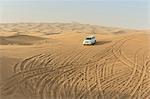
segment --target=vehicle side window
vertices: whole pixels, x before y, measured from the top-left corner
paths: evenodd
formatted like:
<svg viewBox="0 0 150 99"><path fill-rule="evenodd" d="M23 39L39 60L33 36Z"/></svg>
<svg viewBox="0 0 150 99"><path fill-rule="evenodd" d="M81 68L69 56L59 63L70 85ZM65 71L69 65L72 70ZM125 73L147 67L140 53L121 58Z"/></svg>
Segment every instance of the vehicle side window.
<svg viewBox="0 0 150 99"><path fill-rule="evenodd" d="M86 38L86 40L91 40L93 38Z"/></svg>
<svg viewBox="0 0 150 99"><path fill-rule="evenodd" d="M92 37L92 39L95 39L95 37Z"/></svg>

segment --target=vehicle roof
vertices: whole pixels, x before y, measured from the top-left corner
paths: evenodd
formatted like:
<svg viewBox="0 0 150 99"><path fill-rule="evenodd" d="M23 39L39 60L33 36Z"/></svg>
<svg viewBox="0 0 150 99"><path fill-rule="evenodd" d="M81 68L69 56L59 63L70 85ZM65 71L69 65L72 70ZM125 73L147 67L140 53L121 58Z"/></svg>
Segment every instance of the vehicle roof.
<svg viewBox="0 0 150 99"><path fill-rule="evenodd" d="M92 38L96 36L93 35L89 35L91 36L87 36L86 38Z"/></svg>

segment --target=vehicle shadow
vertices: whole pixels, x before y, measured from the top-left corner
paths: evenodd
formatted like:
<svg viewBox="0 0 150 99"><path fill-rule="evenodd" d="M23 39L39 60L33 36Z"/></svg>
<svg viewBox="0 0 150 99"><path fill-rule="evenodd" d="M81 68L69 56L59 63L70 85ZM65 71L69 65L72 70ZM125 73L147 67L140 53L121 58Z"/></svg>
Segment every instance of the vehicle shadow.
<svg viewBox="0 0 150 99"><path fill-rule="evenodd" d="M106 44L111 42L113 41L96 41L95 45L101 45Z"/></svg>

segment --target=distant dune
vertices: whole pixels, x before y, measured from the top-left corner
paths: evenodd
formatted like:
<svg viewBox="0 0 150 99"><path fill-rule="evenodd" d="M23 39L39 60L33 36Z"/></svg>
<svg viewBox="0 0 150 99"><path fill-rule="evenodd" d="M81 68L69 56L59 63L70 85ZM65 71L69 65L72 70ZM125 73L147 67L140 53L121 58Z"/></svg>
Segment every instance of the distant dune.
<svg viewBox="0 0 150 99"><path fill-rule="evenodd" d="M150 99L150 34L150 30L135 30L107 27L98 26L86 24L64 23L23 23L17 24L1 24L0 27L0 52L1 68L0 87L1 99ZM97 41L95 45L89 46L83 46L82 43L86 35L95 35Z"/></svg>
<svg viewBox="0 0 150 99"><path fill-rule="evenodd" d="M37 42L38 41L45 40L46 38L39 37L26 35L16 35L12 36L0 36L0 45L10 45L8 44L12 45L16 45L14 44L19 45L31 45Z"/></svg>
<svg viewBox="0 0 150 99"><path fill-rule="evenodd" d="M17 23L13 23L11 24L0 24L0 31L1 31L0 35L2 36L15 34L26 35L37 35L35 36L44 35L60 34L63 33L85 33L89 34L93 33L97 34L101 33L99 34L106 34L117 33L121 34L119 33L124 33L130 31L134 32L133 31L135 30L125 29L111 27L107 27L94 25L85 24L73 23L19 23L21 24Z"/></svg>

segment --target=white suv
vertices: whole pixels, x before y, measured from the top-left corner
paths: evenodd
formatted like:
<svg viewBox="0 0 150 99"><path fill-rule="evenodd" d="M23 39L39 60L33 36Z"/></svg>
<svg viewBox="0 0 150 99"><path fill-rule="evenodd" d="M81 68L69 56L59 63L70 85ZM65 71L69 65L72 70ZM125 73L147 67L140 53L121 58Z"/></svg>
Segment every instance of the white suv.
<svg viewBox="0 0 150 99"><path fill-rule="evenodd" d="M94 35L90 35L92 36L87 36L83 42L83 45L94 45L96 43L96 39Z"/></svg>

